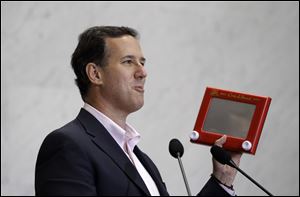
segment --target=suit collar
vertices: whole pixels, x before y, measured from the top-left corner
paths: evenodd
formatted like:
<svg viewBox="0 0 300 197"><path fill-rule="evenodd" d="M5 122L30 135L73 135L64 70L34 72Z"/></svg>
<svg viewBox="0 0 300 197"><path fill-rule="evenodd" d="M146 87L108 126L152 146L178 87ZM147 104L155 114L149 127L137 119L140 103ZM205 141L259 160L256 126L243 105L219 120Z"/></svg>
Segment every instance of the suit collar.
<svg viewBox="0 0 300 197"><path fill-rule="evenodd" d="M120 126L107 116L100 111L95 108L87 103L84 103L83 109L84 109L94 116L105 128L118 144L121 148L124 147L124 144L127 143L131 151L133 151L134 147L137 145L140 140L140 134L132 127L127 123L125 124L125 128L121 128Z"/></svg>
<svg viewBox="0 0 300 197"><path fill-rule="evenodd" d="M81 109L79 114L77 118L86 130L87 134L91 136L91 140L103 151L111 158L114 162L132 181L134 183L147 195L150 196L150 194L146 186L135 167L124 153L123 151L112 137L100 122L92 115L84 109Z"/></svg>

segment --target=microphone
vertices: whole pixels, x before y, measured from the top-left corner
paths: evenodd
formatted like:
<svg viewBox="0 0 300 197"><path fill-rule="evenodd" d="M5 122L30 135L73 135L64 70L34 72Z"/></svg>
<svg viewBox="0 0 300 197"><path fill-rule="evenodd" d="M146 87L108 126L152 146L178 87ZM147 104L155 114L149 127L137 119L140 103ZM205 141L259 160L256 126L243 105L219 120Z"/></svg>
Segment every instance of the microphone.
<svg viewBox="0 0 300 197"><path fill-rule="evenodd" d="M218 146L214 145L213 145L210 150L211 153L216 160L222 164L226 164L234 168L244 175L245 176L256 185L270 196L274 196L271 193L264 188L258 183L243 171L238 167L232 159L229 153L227 152L222 148Z"/></svg>
<svg viewBox="0 0 300 197"><path fill-rule="evenodd" d="M172 139L169 143L169 151L171 155L175 158L177 158L179 163L180 167L183 177L185 184L187 190L188 196L191 196L191 194L188 182L187 181L185 173L181 160L182 154L183 156L184 150L183 145L181 143L178 139Z"/></svg>
<svg viewBox="0 0 300 197"><path fill-rule="evenodd" d="M237 166L233 161L231 158L230 154L227 152L222 148L218 146L214 145L213 145L210 150L211 153L216 160L220 163L224 165L226 164L234 168L238 167Z"/></svg>

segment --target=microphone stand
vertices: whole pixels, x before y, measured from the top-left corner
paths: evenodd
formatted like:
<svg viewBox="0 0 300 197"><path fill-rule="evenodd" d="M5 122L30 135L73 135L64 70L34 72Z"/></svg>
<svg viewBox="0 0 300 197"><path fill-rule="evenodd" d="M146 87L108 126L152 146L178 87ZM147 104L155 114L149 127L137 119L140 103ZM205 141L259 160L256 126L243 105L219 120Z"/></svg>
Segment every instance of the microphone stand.
<svg viewBox="0 0 300 197"><path fill-rule="evenodd" d="M177 151L177 158L179 162L180 168L182 172L183 177L185 184L187 190L188 196L191 196L191 193L187 180L184 170L181 160L179 151L178 153Z"/></svg>
<svg viewBox="0 0 300 197"><path fill-rule="evenodd" d="M230 164L231 164L230 166L234 167L236 169L245 176L257 186L270 196L274 196L273 195L258 183L243 171L235 164L233 160L230 160Z"/></svg>

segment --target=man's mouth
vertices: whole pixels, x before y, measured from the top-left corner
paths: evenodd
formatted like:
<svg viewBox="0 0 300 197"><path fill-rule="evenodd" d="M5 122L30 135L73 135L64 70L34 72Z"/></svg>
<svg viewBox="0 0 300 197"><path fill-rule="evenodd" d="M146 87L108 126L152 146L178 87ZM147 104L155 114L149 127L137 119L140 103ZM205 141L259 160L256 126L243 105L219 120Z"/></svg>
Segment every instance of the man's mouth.
<svg viewBox="0 0 300 197"><path fill-rule="evenodd" d="M144 93L144 87L142 86L134 86L134 90L138 91L136 92Z"/></svg>

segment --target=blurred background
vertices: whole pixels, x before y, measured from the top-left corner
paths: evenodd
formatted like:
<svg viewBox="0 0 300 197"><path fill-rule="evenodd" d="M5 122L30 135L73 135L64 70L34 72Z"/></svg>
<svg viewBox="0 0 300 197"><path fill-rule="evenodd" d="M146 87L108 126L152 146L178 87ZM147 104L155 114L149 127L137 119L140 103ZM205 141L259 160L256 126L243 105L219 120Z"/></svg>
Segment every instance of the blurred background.
<svg viewBox="0 0 300 197"><path fill-rule="evenodd" d="M240 167L274 195L299 195L299 2L128 2L11 2L1 1L1 195L34 195L34 173L36 158L40 145L47 134L75 118L83 104L78 90L74 83L75 76L70 65L70 57L78 42L78 35L88 27L102 25L130 26L137 29L141 35L141 44L147 61L146 66L148 73L145 96L145 105L141 110L131 115L128 120L142 135L139 147L153 159L159 169L171 195L186 195L186 191L178 163L168 152L169 141L173 138L177 138L183 143L185 150L182 160L192 193L196 195L208 180L212 170L211 157L208 146L198 145L189 142L189 134L193 129L204 92L207 86L271 97L272 101L255 156L247 154L243 155ZM233 185L238 195L264 195L266 194L239 173Z"/></svg>

